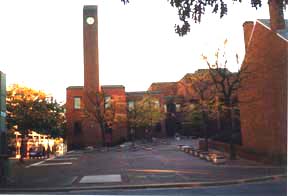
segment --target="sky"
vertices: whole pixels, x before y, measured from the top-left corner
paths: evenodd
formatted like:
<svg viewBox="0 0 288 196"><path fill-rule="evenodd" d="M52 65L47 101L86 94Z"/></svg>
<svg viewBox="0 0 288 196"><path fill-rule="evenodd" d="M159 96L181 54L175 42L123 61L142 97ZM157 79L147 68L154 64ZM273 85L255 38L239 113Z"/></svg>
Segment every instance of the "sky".
<svg viewBox="0 0 288 196"><path fill-rule="evenodd" d="M192 24L191 31L187 36L179 37L174 31L174 25L179 23L176 8L171 7L167 0L130 0L129 4L125 5L119 0L24 0L9 0L0 2L0 71L6 73L7 86L16 83L49 93L60 102L66 102L66 87L71 86L80 86L84 84L83 45L83 27L82 18L84 5L98 5L100 85L125 85L126 92L147 90L152 82L172 82L180 80L187 73L191 73L200 68L207 68L205 63L201 59L201 55L213 56L217 48L222 48L224 40L228 38L227 50L231 56L238 54L242 59L244 55L244 41L242 24L246 21L253 21L258 18L269 18L267 3L263 0L263 6L259 9L252 8L247 0L242 3L235 3L228 6L228 15L221 19L218 15L206 13L200 24ZM239 66L231 59L230 69L235 71Z"/></svg>

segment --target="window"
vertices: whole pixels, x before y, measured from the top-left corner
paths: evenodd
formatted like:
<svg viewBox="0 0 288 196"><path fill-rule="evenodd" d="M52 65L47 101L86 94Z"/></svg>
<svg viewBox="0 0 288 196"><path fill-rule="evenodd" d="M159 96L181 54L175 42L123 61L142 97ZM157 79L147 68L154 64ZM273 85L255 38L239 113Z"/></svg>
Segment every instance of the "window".
<svg viewBox="0 0 288 196"><path fill-rule="evenodd" d="M81 107L81 98L79 97L74 97L74 109L80 109Z"/></svg>
<svg viewBox="0 0 288 196"><path fill-rule="evenodd" d="M167 106L168 105L164 104L164 112L167 113Z"/></svg>
<svg viewBox="0 0 288 196"><path fill-rule="evenodd" d="M176 112L180 112L181 110L181 104L176 104Z"/></svg>
<svg viewBox="0 0 288 196"><path fill-rule="evenodd" d="M160 106L159 100L155 100L153 104L156 109L158 109Z"/></svg>
<svg viewBox="0 0 288 196"><path fill-rule="evenodd" d="M104 104L105 109L112 107L111 106L111 96L105 96L105 106Z"/></svg>
<svg viewBox="0 0 288 196"><path fill-rule="evenodd" d="M196 105L192 103L190 103L189 108L190 110L194 110L196 107Z"/></svg>
<svg viewBox="0 0 288 196"><path fill-rule="evenodd" d="M135 106L134 103L135 105L134 101L128 101L128 110L131 111L134 109Z"/></svg>

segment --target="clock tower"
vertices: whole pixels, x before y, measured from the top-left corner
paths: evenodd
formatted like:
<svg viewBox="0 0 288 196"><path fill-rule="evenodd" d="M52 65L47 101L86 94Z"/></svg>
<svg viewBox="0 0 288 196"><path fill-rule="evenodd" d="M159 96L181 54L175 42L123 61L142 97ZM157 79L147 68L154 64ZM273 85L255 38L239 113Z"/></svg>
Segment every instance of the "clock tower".
<svg viewBox="0 0 288 196"><path fill-rule="evenodd" d="M99 90L99 65L98 44L98 25L97 10L97 6L93 5L87 5L89 6L84 6L83 11L83 26L84 54L84 93L91 92L98 92Z"/></svg>

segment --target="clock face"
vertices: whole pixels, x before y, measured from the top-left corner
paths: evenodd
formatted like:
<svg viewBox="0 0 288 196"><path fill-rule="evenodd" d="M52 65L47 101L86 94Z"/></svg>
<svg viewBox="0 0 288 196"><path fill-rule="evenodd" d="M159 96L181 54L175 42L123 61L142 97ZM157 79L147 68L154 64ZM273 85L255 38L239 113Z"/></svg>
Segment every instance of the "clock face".
<svg viewBox="0 0 288 196"><path fill-rule="evenodd" d="M87 24L91 25L94 24L95 20L94 18L89 16L89 17L86 18L86 20Z"/></svg>

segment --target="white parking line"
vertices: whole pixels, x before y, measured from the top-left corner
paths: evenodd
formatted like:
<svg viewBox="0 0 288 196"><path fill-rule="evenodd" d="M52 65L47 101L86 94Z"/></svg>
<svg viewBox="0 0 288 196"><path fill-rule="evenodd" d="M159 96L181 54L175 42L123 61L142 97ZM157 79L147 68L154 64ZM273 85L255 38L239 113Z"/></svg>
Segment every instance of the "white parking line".
<svg viewBox="0 0 288 196"><path fill-rule="evenodd" d="M121 182L122 180L121 175L119 174L115 174L117 175L98 175L86 176L82 177L82 179L78 182L81 183L96 183L113 182Z"/></svg>
<svg viewBox="0 0 288 196"><path fill-rule="evenodd" d="M57 158L52 160L52 159L48 161L67 161L74 160L78 160L78 158L74 157L66 157L68 158L62 157L64 158Z"/></svg>
<svg viewBox="0 0 288 196"><path fill-rule="evenodd" d="M72 165L72 162L62 162L58 163L46 163L35 165L33 166L36 167L48 166L52 166L67 165Z"/></svg>
<svg viewBox="0 0 288 196"><path fill-rule="evenodd" d="M39 165L45 162L45 161L46 160L42 161L26 166L25 168L28 168Z"/></svg>

